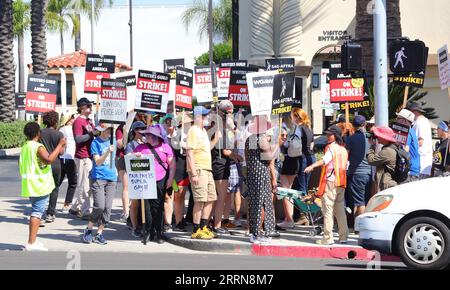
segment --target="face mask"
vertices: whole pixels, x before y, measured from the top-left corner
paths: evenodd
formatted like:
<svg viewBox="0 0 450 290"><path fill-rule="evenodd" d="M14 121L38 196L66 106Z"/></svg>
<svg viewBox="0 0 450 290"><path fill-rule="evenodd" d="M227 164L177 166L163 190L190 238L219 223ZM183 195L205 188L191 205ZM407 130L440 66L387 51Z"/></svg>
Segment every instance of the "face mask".
<svg viewBox="0 0 450 290"><path fill-rule="evenodd" d="M204 127L208 127L210 124L210 122L209 118L205 118L203 121L203 125Z"/></svg>

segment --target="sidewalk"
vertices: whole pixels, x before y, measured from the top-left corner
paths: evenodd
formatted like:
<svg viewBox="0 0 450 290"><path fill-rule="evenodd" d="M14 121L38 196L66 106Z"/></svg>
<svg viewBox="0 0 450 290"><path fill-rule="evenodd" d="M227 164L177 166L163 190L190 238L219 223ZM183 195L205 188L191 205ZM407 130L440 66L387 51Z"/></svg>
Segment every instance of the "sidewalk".
<svg viewBox="0 0 450 290"><path fill-rule="evenodd" d="M121 212L121 199L115 199L111 221L108 228L104 230L104 235L108 242L107 245L87 244L81 243L81 235L87 224L87 221L83 221L70 215L57 214L56 222L39 229L38 238L50 251L61 252L66 252L72 250L82 252L139 253L195 253L194 251L167 243L161 245L151 242L144 246L139 239L132 238L130 230L126 228L125 224L118 222ZM28 238L28 221L27 217L24 213L30 212L30 205L28 200L20 198L13 199L7 198L0 200L0 251L18 251L22 250ZM61 209L63 200L58 203L57 209Z"/></svg>
<svg viewBox="0 0 450 290"><path fill-rule="evenodd" d="M209 241L193 240L190 236L191 229L187 227L187 232L183 233L175 232L166 233L167 243L160 245L150 241L145 247L139 240L131 236L131 231L122 223L118 222L121 212L121 200L115 198L112 215L112 220L104 233L105 237L108 241L108 245L86 244L81 243L81 234L88 223L69 215L57 214L56 222L39 229L38 238L50 251L64 251L75 250L80 252L141 253L196 253L201 252L205 254L232 254L287 257L295 258L350 259L369 261L373 259L375 253L364 249L357 245L357 239L356 235L351 235L348 244L344 245L322 246L314 244L321 236L310 237L309 232L312 227L296 226L293 230L281 231L281 238L272 240L271 244L265 245L251 244L243 228L230 230L231 235L223 236ZM21 251L28 238L28 227L27 212L31 209L28 200L19 198L14 199L6 198L0 200L0 251ZM381 257L385 261L399 261L394 257ZM62 200L58 204L57 209L62 208Z"/></svg>
<svg viewBox="0 0 450 290"><path fill-rule="evenodd" d="M296 226L295 228L284 231L280 231L281 238L273 238L271 243L266 245L251 244L245 230L243 229L230 229L230 235L224 235L212 240L199 240L191 239L190 234L190 228L187 228L188 232L184 233L176 232L166 233L169 242L179 246L198 251L249 254L247 255L270 256L308 258L333 259L351 259L369 261L374 258L375 253L364 249L357 245L357 236L353 235L350 236L347 244L343 245L339 244L335 244L331 246L325 246L317 245L316 241L321 239L321 236L310 236L309 231L314 227ZM381 259L387 261L400 261L395 257L390 257L386 256ZM337 242L337 235L335 239Z"/></svg>

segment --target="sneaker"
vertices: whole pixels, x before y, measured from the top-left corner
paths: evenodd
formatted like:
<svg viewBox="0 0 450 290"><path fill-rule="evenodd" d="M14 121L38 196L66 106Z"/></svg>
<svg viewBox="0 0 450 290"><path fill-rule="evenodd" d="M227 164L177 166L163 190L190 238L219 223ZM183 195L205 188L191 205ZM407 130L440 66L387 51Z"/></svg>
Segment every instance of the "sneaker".
<svg viewBox="0 0 450 290"><path fill-rule="evenodd" d="M222 228L228 229L232 229L236 228L236 225L228 219L224 220L223 220L221 224L222 226Z"/></svg>
<svg viewBox="0 0 450 290"><path fill-rule="evenodd" d="M174 227L173 231L178 232L186 232L185 227L181 221L180 223L179 223Z"/></svg>
<svg viewBox="0 0 450 290"><path fill-rule="evenodd" d="M200 228L194 233L192 233L191 238L193 239L210 240L214 237L211 236L207 233L201 229Z"/></svg>
<svg viewBox="0 0 450 290"><path fill-rule="evenodd" d="M338 244L346 244L349 242L347 241L349 240L345 239L340 240L342 239L338 240Z"/></svg>
<svg viewBox="0 0 450 290"><path fill-rule="evenodd" d="M294 221L289 222L285 221L282 222L277 224L278 227L286 229L290 229L294 228L295 225Z"/></svg>
<svg viewBox="0 0 450 290"><path fill-rule="evenodd" d="M127 223L128 217L130 215L123 213L121 216L119 221L122 223Z"/></svg>
<svg viewBox="0 0 450 290"><path fill-rule="evenodd" d="M106 245L107 243L107 242L103 235L97 233L93 241L94 243L102 245Z"/></svg>
<svg viewBox="0 0 450 290"><path fill-rule="evenodd" d="M271 237L261 236L257 238L260 244L267 244L271 243L272 240Z"/></svg>
<svg viewBox="0 0 450 290"><path fill-rule="evenodd" d="M202 229L204 232L213 238L218 238L218 234L212 230L212 229L207 226L204 226Z"/></svg>
<svg viewBox="0 0 450 290"><path fill-rule="evenodd" d="M32 244L26 244L25 249L27 251L36 251L47 252L48 250L48 249L44 247L41 243L36 242Z"/></svg>
<svg viewBox="0 0 450 290"><path fill-rule="evenodd" d="M82 218L82 216L81 212L77 210L69 209L69 214L72 215L73 215L79 218Z"/></svg>
<svg viewBox="0 0 450 290"><path fill-rule="evenodd" d="M88 244L92 243L94 238L93 235L92 230L86 229L85 229L83 234L82 239L84 243Z"/></svg>
<svg viewBox="0 0 450 290"><path fill-rule="evenodd" d="M280 234L278 231L273 231L274 232L270 232L268 235L268 237L275 238L280 238L281 235Z"/></svg>
<svg viewBox="0 0 450 290"><path fill-rule="evenodd" d="M63 206L63 207L60 211L60 213L65 215L69 214L70 210L70 206Z"/></svg>
<svg viewBox="0 0 450 290"><path fill-rule="evenodd" d="M171 226L167 224L165 224L164 227L164 232L169 233L173 231Z"/></svg>
<svg viewBox="0 0 450 290"><path fill-rule="evenodd" d="M230 234L228 230L225 228L217 228L213 229L213 232L219 235L228 235Z"/></svg>
<svg viewBox="0 0 450 290"><path fill-rule="evenodd" d="M137 238L141 238L143 237L141 231L140 231L136 229L133 229L131 233L132 237Z"/></svg>
<svg viewBox="0 0 450 290"><path fill-rule="evenodd" d="M255 244L259 244L260 242L256 236L252 234L248 235L250 236L250 243Z"/></svg>
<svg viewBox="0 0 450 290"><path fill-rule="evenodd" d="M41 228L45 227L45 220L41 219L40 222L40 226Z"/></svg>
<svg viewBox="0 0 450 290"><path fill-rule="evenodd" d="M45 217L45 222L47 223L51 223L55 222L56 217L54 216L56 215L47 215L46 219Z"/></svg>
<svg viewBox="0 0 450 290"><path fill-rule="evenodd" d="M318 240L317 239L316 244L321 245L332 245L335 243L333 242L332 242L324 240Z"/></svg>

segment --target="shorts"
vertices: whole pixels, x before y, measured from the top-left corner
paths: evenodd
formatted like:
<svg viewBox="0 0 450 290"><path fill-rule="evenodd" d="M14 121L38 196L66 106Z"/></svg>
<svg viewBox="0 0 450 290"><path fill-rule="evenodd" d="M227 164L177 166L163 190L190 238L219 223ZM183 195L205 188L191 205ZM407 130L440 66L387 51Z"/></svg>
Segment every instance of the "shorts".
<svg viewBox="0 0 450 290"><path fill-rule="evenodd" d="M199 179L199 182L196 186L191 180L191 185L193 196L194 202L209 202L216 201L217 197L215 185L212 172L207 170L197 170L197 175Z"/></svg>
<svg viewBox="0 0 450 290"><path fill-rule="evenodd" d="M282 167L281 171L281 175L297 175L299 170L299 165L300 157L290 157L286 155L285 154L285 158Z"/></svg>
<svg viewBox="0 0 450 290"><path fill-rule="evenodd" d="M346 202L348 207L358 207L366 205L370 196L371 190L371 174L357 174L355 175L348 175L347 181L346 198Z"/></svg>
<svg viewBox="0 0 450 290"><path fill-rule="evenodd" d="M47 196L37 197L30 197L29 200L30 198L32 208L30 216L33 217L41 219L48 207L49 201L49 195L45 195Z"/></svg>
<svg viewBox="0 0 450 290"><path fill-rule="evenodd" d="M179 156L176 160L176 168L175 177L174 177L178 185L182 186L186 186L190 183L187 183L187 185L179 184L182 182L187 179L189 179L189 176L187 172L186 161L186 157L184 156L180 157Z"/></svg>
<svg viewBox="0 0 450 290"><path fill-rule="evenodd" d="M120 157L116 159L115 165L117 169L117 171L124 171L126 170L125 161L124 157Z"/></svg>
<svg viewBox="0 0 450 290"><path fill-rule="evenodd" d="M241 189L243 182L243 178L241 166L235 165L237 164L232 164L230 167L230 175L228 181L228 193L232 193L232 194L236 193Z"/></svg>
<svg viewBox="0 0 450 290"><path fill-rule="evenodd" d="M222 159L217 159L212 162L212 168L213 176L214 180L228 180L230 176L230 160L227 158L220 158Z"/></svg>

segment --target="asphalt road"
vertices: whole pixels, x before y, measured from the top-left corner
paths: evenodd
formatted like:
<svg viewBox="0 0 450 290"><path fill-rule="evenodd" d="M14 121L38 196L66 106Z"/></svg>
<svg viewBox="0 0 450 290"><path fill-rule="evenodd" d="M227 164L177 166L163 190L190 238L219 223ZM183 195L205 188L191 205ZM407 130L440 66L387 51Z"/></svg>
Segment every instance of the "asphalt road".
<svg viewBox="0 0 450 290"><path fill-rule="evenodd" d="M137 269L156 270L364 270L368 268L367 262L343 260L304 259L298 258L268 257L263 257L231 254L227 255L219 254L188 254L154 253L148 254L138 253L134 254L128 253L66 253L60 252L32 253L20 251L2 251L0 255L0 270L10 269L53 270L61 270L72 269L76 266L83 270L133 270ZM404 264L396 262L382 263L379 268L383 270L402 270L406 269Z"/></svg>

